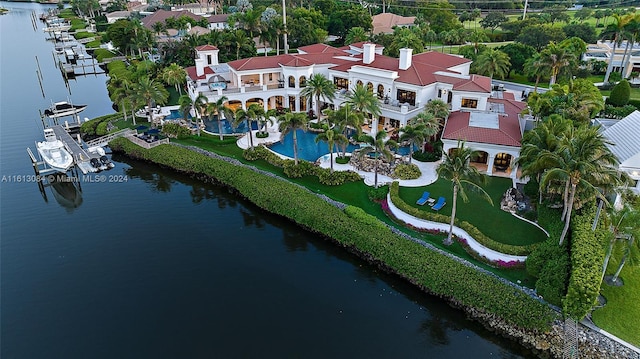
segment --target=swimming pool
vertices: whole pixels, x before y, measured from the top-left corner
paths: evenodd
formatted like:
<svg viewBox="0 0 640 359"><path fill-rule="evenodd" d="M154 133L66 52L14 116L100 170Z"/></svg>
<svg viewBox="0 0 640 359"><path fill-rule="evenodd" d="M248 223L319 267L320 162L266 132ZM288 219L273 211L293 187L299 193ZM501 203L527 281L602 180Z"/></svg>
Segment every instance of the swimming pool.
<svg viewBox="0 0 640 359"><path fill-rule="evenodd" d="M247 132L247 125L244 121L234 128L231 124L227 119L222 119L222 134L241 134ZM217 116L214 116L213 120L204 120L205 130L208 132L219 134L219 125ZM258 130L257 125L258 126L256 122L251 122L252 130Z"/></svg>
<svg viewBox="0 0 640 359"><path fill-rule="evenodd" d="M327 143L323 141L315 142L316 133L309 132L305 132L301 130L297 130L296 134L298 147L298 158L306 160L314 163L318 158L329 153L329 151ZM293 133L291 132L284 137L284 139L270 146L270 149L280 154L293 158ZM347 148L347 152L352 152L360 146L349 144ZM340 148L334 148L334 152L342 152Z"/></svg>
<svg viewBox="0 0 640 359"><path fill-rule="evenodd" d="M181 111L180 111L176 109L172 109L171 111L170 109L170 114L164 117L164 120L171 120L182 119L184 118ZM192 116L189 114L187 114L187 119L191 118Z"/></svg>

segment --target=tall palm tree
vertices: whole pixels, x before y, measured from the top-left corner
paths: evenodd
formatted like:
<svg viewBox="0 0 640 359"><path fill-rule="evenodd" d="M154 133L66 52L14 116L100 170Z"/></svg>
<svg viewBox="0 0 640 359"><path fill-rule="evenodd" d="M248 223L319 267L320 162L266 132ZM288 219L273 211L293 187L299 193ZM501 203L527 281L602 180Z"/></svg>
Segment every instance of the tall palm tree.
<svg viewBox="0 0 640 359"><path fill-rule="evenodd" d="M431 114L437 118L445 120L447 119L450 112L449 109L449 105L444 101L439 99L435 99L427 102L425 106L424 111Z"/></svg>
<svg viewBox="0 0 640 359"><path fill-rule="evenodd" d="M202 121L204 116L206 116L206 111L208 102L208 98L202 94L200 94L193 100L193 107L195 114L196 119L197 135L200 136L200 129Z"/></svg>
<svg viewBox="0 0 640 359"><path fill-rule="evenodd" d="M615 53L617 46L621 43L622 39L622 33L623 33L628 20L628 19L618 14L613 14L613 22L608 24L605 28L600 35L601 39L607 39L612 40L613 45L612 52L612 57L609 62L607 68L605 75L604 82L608 82L611 73L613 69L613 55Z"/></svg>
<svg viewBox="0 0 640 359"><path fill-rule="evenodd" d="M429 43L429 49L431 52L432 48L432 44L433 42L438 40L438 35L433 30L429 29L424 35L424 41Z"/></svg>
<svg viewBox="0 0 640 359"><path fill-rule="evenodd" d="M316 106L315 113L318 119L318 122L320 122L320 99L322 98L324 102L334 101L335 96L335 87L333 83L322 74L318 73L312 76L306 82L306 87L299 93L306 98L315 98L316 102Z"/></svg>
<svg viewBox="0 0 640 359"><path fill-rule="evenodd" d="M450 245L453 243L452 236L457 207L457 199L458 193L465 203L468 202L467 190L471 190L477 192L493 206L493 202L487 193L480 185L486 182L486 176L480 173L475 167L470 164L471 160L476 157L478 153L470 148L465 146L464 142L459 142L458 147L445 154L443 162L437 167L437 174L447 180L451 181L453 189L453 199L451 216L449 232L447 238L442 242L446 245Z"/></svg>
<svg viewBox="0 0 640 359"><path fill-rule="evenodd" d="M153 103L162 104L166 103L169 95L166 89L158 82L152 79L147 76L142 76L139 80L135 90L136 95L142 98L146 101L148 109L148 119L149 123L153 124L153 114L152 107Z"/></svg>
<svg viewBox="0 0 640 359"><path fill-rule="evenodd" d="M576 60L575 55L554 42L550 42L540 53L540 60L541 65L549 69L550 77L549 87L552 87L555 83L558 75L561 69L569 65Z"/></svg>
<svg viewBox="0 0 640 359"><path fill-rule="evenodd" d="M229 114L230 109L223 105L229 99L225 96L221 96L219 99L214 102L208 102L206 112L210 118L217 115L218 125L219 137L221 141L223 140L222 121L222 117L223 113L227 117L226 115Z"/></svg>
<svg viewBox="0 0 640 359"><path fill-rule="evenodd" d="M559 115L552 115L541 122L533 129L524 133L522 140L522 144L519 158L514 162L520 167L523 176L535 177L540 184L540 177L547 167L541 159L541 155L545 153L552 153L556 151L564 137L568 135L573 125L571 121ZM539 191L539 203L542 203L542 191Z"/></svg>
<svg viewBox="0 0 640 359"><path fill-rule="evenodd" d="M182 113L183 119L185 121L187 121L189 114L189 113L193 107L193 102L189 96L187 95L183 95L178 98L179 109L180 113Z"/></svg>
<svg viewBox="0 0 640 359"><path fill-rule="evenodd" d="M377 130L377 120L381 113L380 104L376 96L361 84L357 84L357 86L347 93L345 103L354 110L366 116L366 114L373 116L374 119L372 128L375 134Z"/></svg>
<svg viewBox="0 0 640 359"><path fill-rule="evenodd" d="M314 140L317 143L321 141L327 142L329 150L330 156L330 170L332 173L334 169L333 166L333 155L334 149L336 142L343 142L347 141L346 137L341 133L337 132L332 129L326 131L317 135Z"/></svg>
<svg viewBox="0 0 640 359"><path fill-rule="evenodd" d="M609 234L606 253L603 265L601 277L601 281L604 279L607 267L614 250L616 243L620 241L625 241L626 243L622 246L625 251L624 255L628 256L634 248L631 237L633 237L635 231L635 237L639 237L640 233L638 233L640 220L640 212L626 203L621 210L613 209L605 216L605 222L609 229ZM617 273L619 275L620 267ZM627 245L631 242L631 246Z"/></svg>
<svg viewBox="0 0 640 359"><path fill-rule="evenodd" d="M511 64L508 55L502 51L490 48L479 54L477 61L477 68L480 74L488 76L493 79L494 75L504 79L509 72Z"/></svg>
<svg viewBox="0 0 640 359"><path fill-rule="evenodd" d="M624 30L624 35L627 40L625 51L623 56L622 65L620 69L622 76L624 79L627 72L628 66L630 62L631 54L629 48L634 46L637 40L640 35L640 16L638 13L633 15L628 15L628 19L625 25Z"/></svg>
<svg viewBox="0 0 640 359"><path fill-rule="evenodd" d="M581 126L563 140L555 152L541 154L541 161L551 167L542 175L540 184L542 188L553 180L569 181L569 196L566 200L567 208L564 227L559 241L560 245L563 243L570 225L571 216L579 187L587 195L594 195L607 203L605 198L596 186L607 184L611 185L620 183L626 179L617 169L618 160L607 145L610 144L599 131L597 127Z"/></svg>
<svg viewBox="0 0 640 359"><path fill-rule="evenodd" d="M132 102L128 100L133 94L133 84L124 76L121 77L114 73L110 75L109 79L107 81L107 87L109 95L111 99L114 103L118 104L118 107L122 112L124 116L124 120L127 121L126 104ZM132 118L132 122L135 126L135 115Z"/></svg>
<svg viewBox="0 0 640 359"><path fill-rule="evenodd" d="M340 129L342 134L347 141L337 141L342 150L341 158L346 156L346 151L349 141L347 137L349 129L355 130L355 134L354 137L357 138L361 135L364 119L363 115L352 110L349 112L349 106L343 106L336 110L327 110L326 115L329 126L335 126L336 129Z"/></svg>
<svg viewBox="0 0 640 359"><path fill-rule="evenodd" d="M187 73L181 66L175 63L171 63L169 66L164 68L162 72L162 77L163 81L169 85L174 85L177 91L179 91L179 95L182 95L181 90L181 85L186 83L186 79Z"/></svg>
<svg viewBox="0 0 640 359"><path fill-rule="evenodd" d="M298 163L298 157L297 134L296 136L297 129L301 129L306 131L306 127L308 120L308 116L303 113L294 113L288 112L278 117L279 127L281 134L281 138L283 138L290 132L292 132L293 142L294 158L294 162L296 166Z"/></svg>
<svg viewBox="0 0 640 359"><path fill-rule="evenodd" d="M240 29L235 29L231 34L232 42L236 51L236 59L237 61L240 57L240 50L244 47L250 44L251 39L246 35L244 31Z"/></svg>
<svg viewBox="0 0 640 359"><path fill-rule="evenodd" d="M374 165L374 188L378 188L378 171L379 163L384 159L388 161L392 161L393 155L389 149L390 148L397 148L397 143L392 140L385 141L387 134L385 130L377 132L374 136L363 134L359 140L367 144L373 148L375 156ZM360 150L360 156L368 156L368 151L364 150Z"/></svg>
<svg viewBox="0 0 640 359"><path fill-rule="evenodd" d="M410 151L409 158L409 163L413 162L412 161L413 151L414 146L419 145L421 148L425 140L426 136L426 126L419 122L414 125L407 125L401 128L401 134L398 141L405 141L409 142L409 147Z"/></svg>
<svg viewBox="0 0 640 359"><path fill-rule="evenodd" d="M250 149L254 149L253 137L251 127L251 117L253 116L249 111L249 109L246 110L239 107L233 114L233 126L238 127L241 123L245 122L247 129L247 135L249 139Z"/></svg>

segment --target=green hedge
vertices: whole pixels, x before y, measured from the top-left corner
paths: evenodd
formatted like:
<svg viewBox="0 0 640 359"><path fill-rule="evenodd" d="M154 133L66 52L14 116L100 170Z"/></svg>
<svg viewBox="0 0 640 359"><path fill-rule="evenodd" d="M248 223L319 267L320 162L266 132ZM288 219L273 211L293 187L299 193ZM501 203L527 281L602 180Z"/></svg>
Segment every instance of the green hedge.
<svg viewBox="0 0 640 359"><path fill-rule="evenodd" d="M605 229L599 228L595 231L591 230L593 220L595 216L595 205L588 208L583 207L581 214L571 218L571 265L572 269L566 296L563 302L563 311L572 318L580 320L586 316L597 303L601 282L601 273L604 260L604 249L602 245L607 234Z"/></svg>
<svg viewBox="0 0 640 359"><path fill-rule="evenodd" d="M420 177L421 173L420 169L414 164L398 164L395 168L393 174L394 178L398 178L404 180L409 180L416 179Z"/></svg>
<svg viewBox="0 0 640 359"><path fill-rule="evenodd" d="M456 218L454 223L458 227L463 229L477 241L484 246L502 253L521 256L527 255L535 248L536 244L525 246L518 246L501 243L493 240L482 233L474 226L468 222L464 221L460 221ZM435 222L444 223L450 223L451 217L440 213L423 211L408 204L401 199L399 195L399 184L395 180L391 186L390 193L391 199L394 205L402 211L415 217Z"/></svg>
<svg viewBox="0 0 640 359"><path fill-rule="evenodd" d="M109 121L116 121L123 118L123 113L115 113L96 118L82 123L80 129L80 131L83 137L91 137L102 136L107 134L106 128Z"/></svg>
<svg viewBox="0 0 640 359"><path fill-rule="evenodd" d="M259 174L249 168L238 166L176 146L162 145L147 150L132 143L123 137L111 141L110 146L114 152L123 152L131 157L152 162L200 177L212 178L236 190L238 194L247 198L263 209L285 217L314 232L329 237L345 248L359 253L370 261L381 265L434 295L451 300L460 306L467 306L499 316L512 325L524 328L547 331L558 315L546 305L492 276L476 270L455 260L385 230L371 231L370 218L356 214L354 210L348 210L349 215L305 189L278 178Z"/></svg>
<svg viewBox="0 0 640 359"><path fill-rule="evenodd" d="M262 159L275 166L283 168L284 174L290 178L300 178L306 176L318 176L320 183L327 185L336 186L349 182L353 182L361 180L360 175L352 171L331 171L330 169L317 166L305 160L299 160L297 166L294 160L284 160L272 152L265 147L261 145L250 149L243 150L243 156L246 160L251 161Z"/></svg>
<svg viewBox="0 0 640 359"><path fill-rule="evenodd" d="M94 56L98 62L103 62L105 58L106 59L109 58L114 57L117 55L112 52L106 49L99 48L94 51Z"/></svg>

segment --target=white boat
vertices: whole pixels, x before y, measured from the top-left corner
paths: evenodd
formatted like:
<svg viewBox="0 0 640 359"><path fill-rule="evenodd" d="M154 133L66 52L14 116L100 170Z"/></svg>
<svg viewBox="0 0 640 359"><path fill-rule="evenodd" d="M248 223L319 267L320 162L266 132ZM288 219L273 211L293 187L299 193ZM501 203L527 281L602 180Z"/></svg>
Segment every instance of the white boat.
<svg viewBox="0 0 640 359"><path fill-rule="evenodd" d="M62 102L58 102L54 103L47 109L44 112L45 115L51 118L56 118L74 115L81 112L86 109L87 105L77 105L71 104L68 102L64 101Z"/></svg>
<svg viewBox="0 0 640 359"><path fill-rule="evenodd" d="M53 130L54 129L44 129L45 141L37 142L36 147L45 162L53 169L60 172L65 173L70 169L73 164L73 157L65 148L63 142L57 139Z"/></svg>

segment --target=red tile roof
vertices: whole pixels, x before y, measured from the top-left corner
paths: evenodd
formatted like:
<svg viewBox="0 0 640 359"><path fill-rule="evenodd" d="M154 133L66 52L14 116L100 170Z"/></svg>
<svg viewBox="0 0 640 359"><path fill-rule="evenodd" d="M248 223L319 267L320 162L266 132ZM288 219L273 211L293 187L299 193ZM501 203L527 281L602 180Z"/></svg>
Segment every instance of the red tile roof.
<svg viewBox="0 0 640 359"><path fill-rule="evenodd" d="M208 23L225 23L227 22L230 15L231 14L213 14L205 18L208 20Z"/></svg>
<svg viewBox="0 0 640 359"><path fill-rule="evenodd" d="M323 44L312 44L314 45L302 46L304 47L299 47L298 50L302 51L308 54L314 54L318 53L331 52L336 53L340 51L340 50L336 48L329 45Z"/></svg>
<svg viewBox="0 0 640 359"><path fill-rule="evenodd" d="M415 21L415 16L408 17L400 16L395 14L389 13L381 13L372 17L373 32L374 34L385 33L393 33L393 26L413 25Z"/></svg>
<svg viewBox="0 0 640 359"><path fill-rule="evenodd" d="M207 75L211 75L215 73L210 67L206 66L204 68L204 75L200 76L197 76L196 68L197 67L194 66L190 67L184 68L190 78L195 81L196 80L198 80L205 79Z"/></svg>
<svg viewBox="0 0 640 359"><path fill-rule="evenodd" d="M448 68L471 62L471 60L461 57L442 53L433 51L417 54L413 55L412 61L413 63L420 62L429 64L438 67L445 69Z"/></svg>
<svg viewBox="0 0 640 359"><path fill-rule="evenodd" d="M196 47L196 51L205 51L218 50L218 48L216 46L207 44L208 45L204 45Z"/></svg>
<svg viewBox="0 0 640 359"><path fill-rule="evenodd" d="M194 14L187 10L175 11L158 10L153 13L141 19L142 24L148 29L152 29L153 24L160 22L165 23L166 19L174 17L176 19L182 16L186 16L198 21L202 20L203 18L202 16Z"/></svg>
<svg viewBox="0 0 640 359"><path fill-rule="evenodd" d="M491 92L491 79L488 77L477 75L471 75L470 79L461 81L454 84L453 89L454 90L473 92Z"/></svg>
<svg viewBox="0 0 640 359"><path fill-rule="evenodd" d="M500 114L496 114L498 117L499 129L477 127L468 125L471 116L471 112L455 111L450 114L446 122L442 137L443 139L460 140L471 142L501 145L516 147L520 147L522 138L519 121L517 116L508 116Z"/></svg>

